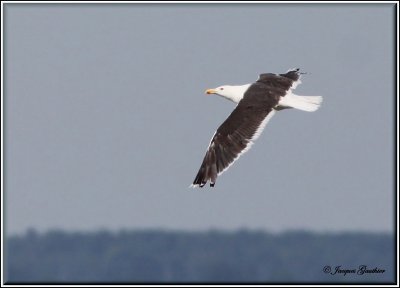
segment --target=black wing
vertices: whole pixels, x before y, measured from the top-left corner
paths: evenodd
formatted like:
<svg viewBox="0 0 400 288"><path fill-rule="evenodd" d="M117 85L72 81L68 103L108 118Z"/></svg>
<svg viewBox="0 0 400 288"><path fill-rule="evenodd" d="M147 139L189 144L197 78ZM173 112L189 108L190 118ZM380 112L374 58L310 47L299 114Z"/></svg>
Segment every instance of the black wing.
<svg viewBox="0 0 400 288"><path fill-rule="evenodd" d="M297 69L291 70L284 74L278 74L268 73L260 74L258 79L257 82L266 85L270 87L270 89L276 90L277 92L281 92L282 95L285 95L287 91L291 88L295 81L296 83L300 78L301 73L300 73L298 67Z"/></svg>
<svg viewBox="0 0 400 288"><path fill-rule="evenodd" d="M256 83L260 83L261 85L265 85L265 89L269 90L269 94L278 95L283 98L290 90L295 88L300 83L300 75L305 73L300 73L298 67L297 69L291 70L284 74L280 74L266 73L259 75L259 78ZM278 106L274 108L279 111L279 110L291 108L283 106Z"/></svg>

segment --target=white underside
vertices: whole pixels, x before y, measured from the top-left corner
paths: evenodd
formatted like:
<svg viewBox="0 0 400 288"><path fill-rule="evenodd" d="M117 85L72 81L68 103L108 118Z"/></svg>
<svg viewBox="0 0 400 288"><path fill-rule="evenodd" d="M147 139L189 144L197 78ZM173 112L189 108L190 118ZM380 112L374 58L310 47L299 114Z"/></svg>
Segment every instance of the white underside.
<svg viewBox="0 0 400 288"><path fill-rule="evenodd" d="M318 110L321 104L323 99L322 96L302 96L296 95L289 91L290 92L283 97L281 97L278 105L282 107L286 107L298 109L303 111L312 112Z"/></svg>
<svg viewBox="0 0 400 288"><path fill-rule="evenodd" d="M290 87L289 91L296 89L297 86L302 83L300 79L300 77L298 80L293 82L291 87Z"/></svg>

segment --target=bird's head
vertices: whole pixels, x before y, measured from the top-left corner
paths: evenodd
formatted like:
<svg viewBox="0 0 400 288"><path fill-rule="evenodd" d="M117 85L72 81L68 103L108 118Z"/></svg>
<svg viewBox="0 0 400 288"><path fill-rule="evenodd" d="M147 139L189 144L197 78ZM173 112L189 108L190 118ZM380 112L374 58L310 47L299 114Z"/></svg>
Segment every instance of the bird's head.
<svg viewBox="0 0 400 288"><path fill-rule="evenodd" d="M220 86L218 87L213 89L209 89L204 92L207 94L215 94L221 96L230 100L236 103L238 103L243 97L245 92L251 84L245 84L247 85L242 85L238 86L228 85Z"/></svg>
<svg viewBox="0 0 400 288"><path fill-rule="evenodd" d="M225 85L224 86L220 86L216 88L212 89L208 89L204 92L207 94L216 94L224 97L228 97L232 94L232 90L231 87L233 86Z"/></svg>

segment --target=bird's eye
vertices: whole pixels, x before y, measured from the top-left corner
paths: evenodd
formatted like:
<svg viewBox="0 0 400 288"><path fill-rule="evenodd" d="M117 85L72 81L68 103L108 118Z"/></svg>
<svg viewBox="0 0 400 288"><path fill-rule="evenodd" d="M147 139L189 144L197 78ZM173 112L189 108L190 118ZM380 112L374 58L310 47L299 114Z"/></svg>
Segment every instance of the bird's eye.
<svg viewBox="0 0 400 288"><path fill-rule="evenodd" d="M220 90L224 90L224 88L220 88Z"/></svg>

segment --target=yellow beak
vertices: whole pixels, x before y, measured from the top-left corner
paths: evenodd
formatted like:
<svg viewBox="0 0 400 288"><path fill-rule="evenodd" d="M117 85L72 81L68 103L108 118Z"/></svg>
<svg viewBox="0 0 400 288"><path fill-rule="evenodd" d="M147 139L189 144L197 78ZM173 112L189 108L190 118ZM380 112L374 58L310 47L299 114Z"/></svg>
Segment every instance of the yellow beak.
<svg viewBox="0 0 400 288"><path fill-rule="evenodd" d="M209 89L204 92L207 94L216 94L216 90L214 89Z"/></svg>

